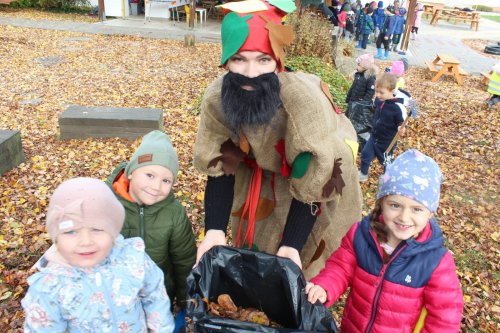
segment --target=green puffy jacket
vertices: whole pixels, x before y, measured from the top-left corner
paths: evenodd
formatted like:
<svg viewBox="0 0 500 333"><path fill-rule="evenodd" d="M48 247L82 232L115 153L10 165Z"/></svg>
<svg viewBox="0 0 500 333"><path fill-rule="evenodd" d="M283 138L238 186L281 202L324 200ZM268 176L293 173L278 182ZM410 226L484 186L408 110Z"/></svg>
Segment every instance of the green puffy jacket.
<svg viewBox="0 0 500 333"><path fill-rule="evenodd" d="M169 297L173 302L174 296L177 300L177 304L185 308L186 290L186 279L191 270L196 258L196 246L191 224L187 217L185 209L171 191L166 199L151 206L139 205L124 198L114 190L113 185L124 173L126 161L116 168L106 181L124 207L126 212L125 222L121 232L125 238L140 237L144 240L147 253L152 259L164 272L166 286Z"/></svg>

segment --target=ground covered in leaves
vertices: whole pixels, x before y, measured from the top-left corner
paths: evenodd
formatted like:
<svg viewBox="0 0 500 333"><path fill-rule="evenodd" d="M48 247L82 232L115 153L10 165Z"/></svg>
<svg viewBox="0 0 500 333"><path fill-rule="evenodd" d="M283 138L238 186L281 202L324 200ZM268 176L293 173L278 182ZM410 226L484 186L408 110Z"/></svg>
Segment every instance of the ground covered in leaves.
<svg viewBox="0 0 500 333"><path fill-rule="evenodd" d="M490 40L476 39L463 39L462 42L470 48L474 50L484 56L491 58L500 60L500 55L496 55L489 53L484 52L486 46L498 46L497 41Z"/></svg>
<svg viewBox="0 0 500 333"><path fill-rule="evenodd" d="M0 177L0 270L4 273L0 277L0 332L22 332L23 315L19 303L27 287L26 281L30 268L50 244L44 229L45 214L50 195L59 183L71 177L90 176L105 179L118 163L129 158L138 143L122 139L95 139L62 141L58 139L58 116L69 105L160 108L164 110L164 126L178 152L181 166L175 192L187 209L197 236L201 228L204 178L192 168L192 149L199 119L193 112L196 102L206 86L222 72L217 68L220 45L200 44L188 50L180 42L120 36L105 36L0 26L0 127L21 130L26 162ZM454 252L465 300L463 332L496 332L500 330L499 269L498 187L499 183L499 112L486 108L487 93L478 78L466 77L464 86L458 86L449 77L432 84L430 74L424 69L411 69L406 78L408 88L420 105L420 117L411 123L406 137L401 141L398 149L417 148L435 158L442 168L445 178L438 216L450 248ZM375 167L368 183L362 185L366 208L373 204L380 167Z"/></svg>

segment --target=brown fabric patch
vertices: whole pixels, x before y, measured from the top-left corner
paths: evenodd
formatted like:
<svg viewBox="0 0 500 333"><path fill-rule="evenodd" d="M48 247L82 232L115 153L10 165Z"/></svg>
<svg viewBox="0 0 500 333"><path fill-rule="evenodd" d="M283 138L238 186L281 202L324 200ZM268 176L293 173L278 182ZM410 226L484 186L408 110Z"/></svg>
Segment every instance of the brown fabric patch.
<svg viewBox="0 0 500 333"><path fill-rule="evenodd" d="M242 151L246 154L248 154L250 150L250 145L248 141L248 140L242 130L241 132L240 130L239 146Z"/></svg>
<svg viewBox="0 0 500 333"><path fill-rule="evenodd" d="M273 213L274 207L274 202L271 200L264 198L259 198L258 206L257 207L255 220L258 221L262 220L268 217ZM241 217L244 207L245 204L243 204L238 211L232 212L231 216L237 217Z"/></svg>
<svg viewBox="0 0 500 333"><path fill-rule="evenodd" d="M331 179L324 185L322 193L323 197L329 197L330 195L333 192L334 188L338 194L342 195L342 190L345 185L345 183L342 177L342 171L340 167L342 164L342 158L338 158L334 160L334 165Z"/></svg>
<svg viewBox="0 0 500 333"><path fill-rule="evenodd" d="M325 251L326 245L324 240L322 238L314 254L310 260L308 264L305 269L308 269L311 264L315 261L319 259L324 251Z"/></svg>
<svg viewBox="0 0 500 333"><path fill-rule="evenodd" d="M279 71L284 70L284 47L290 45L294 38L293 28L289 25L278 25L271 21L266 17L262 14L258 15L267 23L265 27L269 32L269 38L271 46L277 61L279 64Z"/></svg>
<svg viewBox="0 0 500 333"><path fill-rule="evenodd" d="M144 154L146 155L142 155L138 157L138 164L139 164L147 162L151 162L153 158L153 155L151 154Z"/></svg>
<svg viewBox="0 0 500 333"><path fill-rule="evenodd" d="M222 167L225 175L234 175L240 162L242 162L245 154L240 148L235 145L231 139L227 139L221 146L220 151L222 155L211 160L208 165L208 168L212 167L216 167L218 162L222 160Z"/></svg>
<svg viewBox="0 0 500 333"><path fill-rule="evenodd" d="M333 100L333 97L330 92L328 84L323 81L320 81L320 83L321 89L330 102L335 112L338 114L342 113L342 112L338 107Z"/></svg>

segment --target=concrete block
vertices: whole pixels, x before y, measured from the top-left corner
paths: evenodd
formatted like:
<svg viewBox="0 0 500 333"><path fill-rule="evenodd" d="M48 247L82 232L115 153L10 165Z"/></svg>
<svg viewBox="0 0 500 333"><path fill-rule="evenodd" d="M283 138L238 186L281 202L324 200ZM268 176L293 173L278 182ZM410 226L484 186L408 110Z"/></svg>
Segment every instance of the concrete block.
<svg viewBox="0 0 500 333"><path fill-rule="evenodd" d="M125 108L103 107L91 107L74 105L67 108L59 117L60 135L60 139L110 138L115 137L127 138L132 140L142 136L153 130L163 130L163 117L161 109L145 108Z"/></svg>
<svg viewBox="0 0 500 333"><path fill-rule="evenodd" d="M14 168L25 161L25 157L22 148L21 136L19 131L11 130L0 130L0 176L6 172Z"/></svg>

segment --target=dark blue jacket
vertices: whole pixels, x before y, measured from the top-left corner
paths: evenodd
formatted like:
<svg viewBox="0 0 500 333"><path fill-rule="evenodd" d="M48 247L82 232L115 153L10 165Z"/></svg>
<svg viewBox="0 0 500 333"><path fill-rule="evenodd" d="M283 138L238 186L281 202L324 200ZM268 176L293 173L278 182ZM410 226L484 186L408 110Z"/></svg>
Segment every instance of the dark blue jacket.
<svg viewBox="0 0 500 333"><path fill-rule="evenodd" d="M395 21L394 34L401 34L404 32L404 28L406 21L405 17L400 15L398 16L394 16L396 17Z"/></svg>
<svg viewBox="0 0 500 333"><path fill-rule="evenodd" d="M374 102L375 107L375 111L373 119L373 129L372 134L377 143L390 143L398 131L398 127L404 122L403 113L406 113L406 108L395 99L391 100L382 101L376 98Z"/></svg>
<svg viewBox="0 0 500 333"><path fill-rule="evenodd" d="M395 15L389 16L391 15L386 15L384 21L383 25L381 29L381 34L382 32L385 36L389 36L394 34L396 20L396 16Z"/></svg>
<svg viewBox="0 0 500 333"><path fill-rule="evenodd" d="M379 8L377 9L376 9L373 15L373 17L374 25L379 28L381 28L384 22L385 17L384 10L383 8Z"/></svg>

